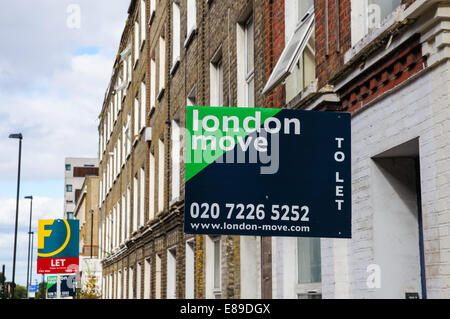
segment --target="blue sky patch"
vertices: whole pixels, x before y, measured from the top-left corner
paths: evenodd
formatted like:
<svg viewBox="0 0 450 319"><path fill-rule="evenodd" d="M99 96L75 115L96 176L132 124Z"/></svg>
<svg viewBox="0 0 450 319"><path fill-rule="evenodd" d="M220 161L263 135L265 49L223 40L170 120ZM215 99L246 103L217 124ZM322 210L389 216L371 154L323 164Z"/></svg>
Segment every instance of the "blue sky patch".
<svg viewBox="0 0 450 319"><path fill-rule="evenodd" d="M96 46L91 46L87 47L83 47L77 48L75 54L76 56L85 55L94 55L99 53L99 48Z"/></svg>

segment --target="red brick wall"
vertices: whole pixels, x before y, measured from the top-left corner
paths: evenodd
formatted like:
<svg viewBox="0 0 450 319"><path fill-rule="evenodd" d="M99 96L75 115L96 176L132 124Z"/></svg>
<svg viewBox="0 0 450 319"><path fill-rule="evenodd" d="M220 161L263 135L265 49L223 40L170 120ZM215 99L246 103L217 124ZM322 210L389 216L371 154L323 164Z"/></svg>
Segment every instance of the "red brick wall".
<svg viewBox="0 0 450 319"><path fill-rule="evenodd" d="M341 97L342 103L342 110L353 112L380 96L399 85L418 72L426 67L426 60L421 51L420 39L417 34L407 41L400 47L385 58L381 60L363 75L355 80L338 92Z"/></svg>
<svg viewBox="0 0 450 319"><path fill-rule="evenodd" d="M76 177L84 177L87 175L93 175L98 176L99 167L74 167L73 172L73 176Z"/></svg>
<svg viewBox="0 0 450 319"><path fill-rule="evenodd" d="M285 46L285 7L284 0L265 0L265 31L266 53L266 80L268 80L278 60L282 53ZM285 103L285 89L284 85L279 85L267 98L267 107L272 108L282 107Z"/></svg>
<svg viewBox="0 0 450 319"><path fill-rule="evenodd" d="M344 53L351 48L351 0L315 0L315 26L316 48L316 72L319 88L325 86L330 78L339 71L343 64ZM326 8L328 3L328 21L326 20L327 16ZM328 42L327 39L327 32L328 34ZM335 19L339 17L338 21Z"/></svg>

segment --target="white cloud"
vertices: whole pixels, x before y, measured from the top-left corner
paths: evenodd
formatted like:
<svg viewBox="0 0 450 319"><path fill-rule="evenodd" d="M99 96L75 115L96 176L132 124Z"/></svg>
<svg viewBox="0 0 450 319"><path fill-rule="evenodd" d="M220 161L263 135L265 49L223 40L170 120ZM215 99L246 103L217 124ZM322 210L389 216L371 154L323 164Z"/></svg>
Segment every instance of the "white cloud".
<svg viewBox="0 0 450 319"><path fill-rule="evenodd" d="M6 264L6 271L7 279L11 281L12 275L13 256L14 244L15 212L16 203L15 199L0 199L0 265ZM29 200L20 200L17 238L16 259L16 282L22 285L26 285L26 279L28 251L29 208ZM37 278L36 271L37 237L37 225L39 219L56 219L62 217L63 205L63 200L43 197L35 197L33 200L33 214L32 231L34 231L33 268L34 278Z"/></svg>
<svg viewBox="0 0 450 319"><path fill-rule="evenodd" d="M32 228L37 230L37 221L40 219L55 219L63 217L63 199L55 199L43 197L33 197L32 224ZM16 198L10 199L0 199L0 230L10 229L10 234L14 232L16 208ZM28 232L29 224L30 200L22 199L19 202L19 213L18 224L21 229L26 229ZM0 243L0 249L1 247L1 241Z"/></svg>
<svg viewBox="0 0 450 319"><path fill-rule="evenodd" d="M0 51L0 177L3 189L16 189L18 141L7 138L10 133L22 132L24 136L22 154L22 180L39 182L64 178L64 158L71 156L97 156L97 117L100 111L127 16L127 9L131 0L57 0L42 0L36 1L17 0L13 1L0 1L0 40L2 44ZM15 200L0 193L0 264L7 264L7 277L11 280L12 259L15 216ZM24 286L26 280L26 269L28 242L29 201L20 197L16 281ZM36 196L33 201L33 228L36 233L38 219L62 218L63 199L55 198L61 195L56 193L54 198ZM67 6L72 3L79 4L81 11L80 29L67 28ZM89 54L79 55L83 48L94 48Z"/></svg>
<svg viewBox="0 0 450 319"><path fill-rule="evenodd" d="M126 18L129 0L99 0L93 1L83 0L77 1L81 9L81 29L71 29L66 26L67 6L74 2L63 0L59 1L45 0L35 1L19 0L12 2L0 2L0 40L3 44L0 53L0 150L2 158L0 162L0 180L14 182L17 172L17 141L7 139L8 134L21 131L24 135L22 161L22 179L32 180L63 178L64 158L69 156L92 157L97 155L98 139L97 129L98 117L109 80ZM76 55L77 48L94 47L96 54Z"/></svg>
<svg viewBox="0 0 450 319"><path fill-rule="evenodd" d="M71 55L80 47L89 46L96 46L110 58L114 57L118 47L121 33L127 17L127 10L130 0L80 0L76 1L68 0L41 0L37 1L21 0L1 1L0 6L0 39L2 43L2 48L0 52L0 67L4 71L0 73L0 88L10 91L21 91L24 86L30 86L38 84L45 78L50 75L55 68L65 68L70 62ZM70 29L66 23L70 15L67 11L68 6L74 3L78 4L81 10L80 23L80 29ZM2 78L6 80L2 82Z"/></svg>

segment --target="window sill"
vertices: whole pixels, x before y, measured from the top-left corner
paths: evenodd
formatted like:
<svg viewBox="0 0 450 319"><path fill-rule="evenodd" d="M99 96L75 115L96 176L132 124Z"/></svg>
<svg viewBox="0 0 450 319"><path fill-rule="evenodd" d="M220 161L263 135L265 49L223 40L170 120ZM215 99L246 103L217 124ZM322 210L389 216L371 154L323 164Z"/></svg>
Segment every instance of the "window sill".
<svg viewBox="0 0 450 319"><path fill-rule="evenodd" d="M169 206L171 206L177 203L182 201L183 199L184 198L180 196L176 196L178 197L172 199L169 203Z"/></svg>
<svg viewBox="0 0 450 319"><path fill-rule="evenodd" d="M145 125L141 127L139 131L139 137L142 136L143 133L146 127Z"/></svg>
<svg viewBox="0 0 450 319"><path fill-rule="evenodd" d="M155 106L151 106L149 111L148 114L150 119L151 119L153 114L154 114L155 110Z"/></svg>
<svg viewBox="0 0 450 319"><path fill-rule="evenodd" d="M220 298L222 294L222 292L220 288L214 288L213 291L213 295L214 295L216 299Z"/></svg>
<svg viewBox="0 0 450 319"><path fill-rule="evenodd" d="M189 32L185 41L184 42L184 46L187 50L194 37L197 33L197 26L194 26Z"/></svg>
<svg viewBox="0 0 450 319"><path fill-rule="evenodd" d="M133 147L136 147L137 144L140 139L140 137L141 136L137 135L134 140L133 143Z"/></svg>
<svg viewBox="0 0 450 319"><path fill-rule="evenodd" d="M161 100L164 94L165 90L164 88L161 88L158 94L157 99L159 101Z"/></svg>
<svg viewBox="0 0 450 319"><path fill-rule="evenodd" d="M149 22L148 20L148 25L151 25L153 20L155 16L155 10L154 10L150 13Z"/></svg>
<svg viewBox="0 0 450 319"><path fill-rule="evenodd" d="M170 74L173 76L178 68L178 67L180 63L180 59L181 58L177 57L170 71Z"/></svg>
<svg viewBox="0 0 450 319"><path fill-rule="evenodd" d="M289 109L294 109L303 108L304 104L310 104L308 103L312 96L318 92L318 81L316 78L314 81L309 84L300 92L289 101L287 102L286 107Z"/></svg>

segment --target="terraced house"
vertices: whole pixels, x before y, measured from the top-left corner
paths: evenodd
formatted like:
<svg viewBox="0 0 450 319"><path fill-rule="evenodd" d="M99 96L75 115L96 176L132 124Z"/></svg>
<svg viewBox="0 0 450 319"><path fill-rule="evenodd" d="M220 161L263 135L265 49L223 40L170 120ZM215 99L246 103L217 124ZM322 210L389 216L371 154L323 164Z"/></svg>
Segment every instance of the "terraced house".
<svg viewBox="0 0 450 319"><path fill-rule="evenodd" d="M231 298L245 296L255 289L252 282L241 284L241 265L253 270L252 260L247 258L259 242L259 238L189 236L183 233L184 196L183 133L186 105L214 105L265 106L265 96L261 94L266 79L264 34L266 26L263 1L237 3L233 1L143 1L131 1L127 23L123 33L111 80L100 117L99 131L100 159L100 219L101 257L103 261L103 297L108 298Z"/></svg>
<svg viewBox="0 0 450 319"><path fill-rule="evenodd" d="M450 293L449 146L449 65L447 23L450 18L450 0L246 0L132 0L100 117L99 130L99 197L100 256L103 268L103 298L448 298ZM183 233L184 196L183 131L187 105L258 107L278 107L316 111L343 111L352 113L352 239L337 239L237 236L194 236Z"/></svg>
<svg viewBox="0 0 450 319"><path fill-rule="evenodd" d="M446 36L450 5L449 1L320 0L299 2L286 0L271 2L284 10L284 14L271 14L273 30L270 34L275 40L269 48L271 70L264 92L277 98L275 105L283 105L288 108L323 111L343 111L352 113L352 240L272 238L272 289L274 298L448 298L450 292L449 251L450 245L449 178L449 66L448 43ZM299 11L291 10L296 3L300 4Z"/></svg>

